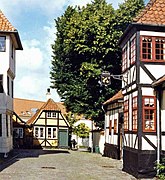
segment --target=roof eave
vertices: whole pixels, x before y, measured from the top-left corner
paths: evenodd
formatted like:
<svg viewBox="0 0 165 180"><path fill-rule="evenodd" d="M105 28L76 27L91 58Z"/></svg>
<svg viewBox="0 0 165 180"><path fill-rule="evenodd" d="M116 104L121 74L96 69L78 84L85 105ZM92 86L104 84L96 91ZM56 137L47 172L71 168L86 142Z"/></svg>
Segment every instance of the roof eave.
<svg viewBox="0 0 165 180"><path fill-rule="evenodd" d="M165 25L157 24L148 24L142 23L132 22L132 23L128 25L128 26L121 37L120 38L118 42L119 44L120 45L125 37L126 37L129 32L130 34L130 30L134 27L138 30L137 31L141 30L145 30L154 31L154 30L158 31L165 32Z"/></svg>
<svg viewBox="0 0 165 180"><path fill-rule="evenodd" d="M1 31L0 29L0 33L14 34L15 38L16 38L18 47L17 46L16 50L23 50L23 48L20 38L19 34L17 30L13 31Z"/></svg>

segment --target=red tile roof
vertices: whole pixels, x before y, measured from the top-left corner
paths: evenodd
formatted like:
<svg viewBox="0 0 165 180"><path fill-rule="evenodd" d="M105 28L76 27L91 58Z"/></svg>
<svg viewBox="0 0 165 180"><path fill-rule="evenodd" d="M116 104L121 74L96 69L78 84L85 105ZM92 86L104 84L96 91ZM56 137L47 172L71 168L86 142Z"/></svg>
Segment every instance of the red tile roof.
<svg viewBox="0 0 165 180"><path fill-rule="evenodd" d="M150 0L148 4L146 6L136 18L134 18L133 22L145 24L156 25L165 25L165 0Z"/></svg>
<svg viewBox="0 0 165 180"><path fill-rule="evenodd" d="M111 98L102 104L105 105L109 104L117 100L123 99L123 97L122 90L121 90Z"/></svg>
<svg viewBox="0 0 165 180"><path fill-rule="evenodd" d="M9 32L13 31L17 31L8 20L2 12L0 9L0 31L4 31L7 32L5 31Z"/></svg>

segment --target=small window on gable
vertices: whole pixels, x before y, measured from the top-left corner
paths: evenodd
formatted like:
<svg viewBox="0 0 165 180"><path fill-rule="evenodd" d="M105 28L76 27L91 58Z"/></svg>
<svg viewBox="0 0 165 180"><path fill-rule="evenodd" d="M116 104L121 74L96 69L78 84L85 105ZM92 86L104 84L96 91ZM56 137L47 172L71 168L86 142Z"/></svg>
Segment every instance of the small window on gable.
<svg viewBox="0 0 165 180"><path fill-rule="evenodd" d="M0 36L0 52L5 52L6 50L6 37L4 36Z"/></svg>

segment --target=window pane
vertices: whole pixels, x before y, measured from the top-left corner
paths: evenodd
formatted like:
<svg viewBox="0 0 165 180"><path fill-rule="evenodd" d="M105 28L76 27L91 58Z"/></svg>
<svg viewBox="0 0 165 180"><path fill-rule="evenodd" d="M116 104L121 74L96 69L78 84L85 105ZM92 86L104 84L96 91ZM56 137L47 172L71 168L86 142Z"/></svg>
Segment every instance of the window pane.
<svg viewBox="0 0 165 180"><path fill-rule="evenodd" d="M35 127L35 137L39 137L39 128L37 127Z"/></svg>
<svg viewBox="0 0 165 180"><path fill-rule="evenodd" d="M53 128L53 138L56 138L56 128Z"/></svg>
<svg viewBox="0 0 165 180"><path fill-rule="evenodd" d="M51 128L48 128L48 138L51 138Z"/></svg>
<svg viewBox="0 0 165 180"><path fill-rule="evenodd" d="M156 60L165 60L165 39L163 38L156 38L155 43L155 56Z"/></svg>
<svg viewBox="0 0 165 180"><path fill-rule="evenodd" d="M142 58L145 59L152 59L152 39L148 37L143 37L142 40Z"/></svg>
<svg viewBox="0 0 165 180"><path fill-rule="evenodd" d="M40 137L44 137L44 128L40 128Z"/></svg>
<svg viewBox="0 0 165 180"><path fill-rule="evenodd" d="M4 52L5 50L6 42L6 38L2 36L0 36L0 52Z"/></svg>

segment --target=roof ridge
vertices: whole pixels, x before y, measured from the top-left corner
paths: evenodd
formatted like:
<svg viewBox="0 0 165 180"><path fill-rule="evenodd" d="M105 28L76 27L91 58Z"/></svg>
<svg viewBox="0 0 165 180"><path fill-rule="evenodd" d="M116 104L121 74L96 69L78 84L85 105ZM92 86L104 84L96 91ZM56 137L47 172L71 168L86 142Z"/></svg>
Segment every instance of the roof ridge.
<svg viewBox="0 0 165 180"><path fill-rule="evenodd" d="M0 30L3 31L17 31L15 27L14 27L3 13L0 9Z"/></svg>

